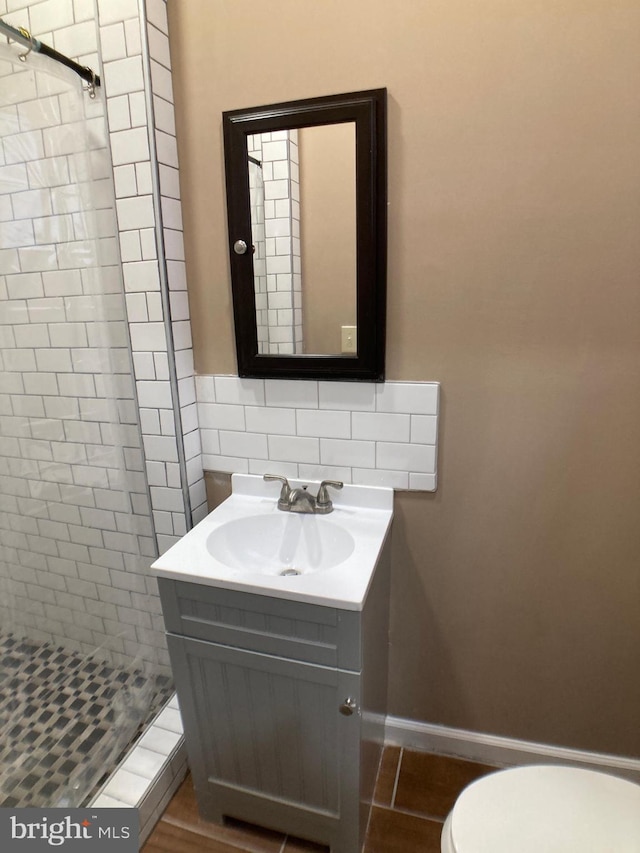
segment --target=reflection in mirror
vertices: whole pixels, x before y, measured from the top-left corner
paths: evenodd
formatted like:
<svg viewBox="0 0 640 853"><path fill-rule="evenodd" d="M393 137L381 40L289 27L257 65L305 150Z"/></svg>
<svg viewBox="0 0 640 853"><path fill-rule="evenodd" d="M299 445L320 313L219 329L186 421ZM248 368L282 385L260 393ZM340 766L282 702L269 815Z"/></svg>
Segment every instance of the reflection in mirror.
<svg viewBox="0 0 640 853"><path fill-rule="evenodd" d="M356 354L356 235L355 122L274 131L247 135L247 144L258 353L262 355L313 354L325 355Z"/></svg>

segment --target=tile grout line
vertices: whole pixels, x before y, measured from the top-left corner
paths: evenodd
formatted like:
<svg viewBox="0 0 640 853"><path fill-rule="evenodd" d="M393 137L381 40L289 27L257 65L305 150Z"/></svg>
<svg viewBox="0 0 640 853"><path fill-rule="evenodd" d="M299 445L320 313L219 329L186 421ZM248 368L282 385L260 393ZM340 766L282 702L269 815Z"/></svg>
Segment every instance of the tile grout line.
<svg viewBox="0 0 640 853"><path fill-rule="evenodd" d="M443 824L447 818L433 813L418 811L402 807L398 808L376 804L377 808L399 815L404 815L435 823Z"/></svg>
<svg viewBox="0 0 640 853"><path fill-rule="evenodd" d="M392 810L395 806L395 801L399 780L401 766L404 752L404 748L401 746L398 761L392 794L390 807Z"/></svg>

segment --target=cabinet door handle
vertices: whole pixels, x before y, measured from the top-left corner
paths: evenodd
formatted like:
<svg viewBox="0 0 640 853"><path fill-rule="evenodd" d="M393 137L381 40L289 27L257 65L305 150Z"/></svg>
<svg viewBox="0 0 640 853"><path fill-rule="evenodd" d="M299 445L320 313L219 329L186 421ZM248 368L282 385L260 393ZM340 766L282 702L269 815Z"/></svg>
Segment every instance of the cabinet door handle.
<svg viewBox="0 0 640 853"><path fill-rule="evenodd" d="M346 716L351 716L356 709L357 711L357 704L356 700L351 697L347 697L344 701L339 708L340 713Z"/></svg>

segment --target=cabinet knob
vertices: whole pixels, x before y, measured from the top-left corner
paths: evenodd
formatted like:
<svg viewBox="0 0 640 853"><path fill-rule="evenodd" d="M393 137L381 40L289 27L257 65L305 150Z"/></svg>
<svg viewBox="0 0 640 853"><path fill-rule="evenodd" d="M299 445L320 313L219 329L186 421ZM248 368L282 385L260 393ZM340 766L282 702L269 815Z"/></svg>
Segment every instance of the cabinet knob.
<svg viewBox="0 0 640 853"><path fill-rule="evenodd" d="M244 255L247 251L248 247L247 243L243 240L238 240L234 242L233 248L235 253L239 255Z"/></svg>
<svg viewBox="0 0 640 853"><path fill-rule="evenodd" d="M340 713L346 716L351 716L356 709L357 711L357 704L356 700L351 697L347 697L344 701L339 708Z"/></svg>

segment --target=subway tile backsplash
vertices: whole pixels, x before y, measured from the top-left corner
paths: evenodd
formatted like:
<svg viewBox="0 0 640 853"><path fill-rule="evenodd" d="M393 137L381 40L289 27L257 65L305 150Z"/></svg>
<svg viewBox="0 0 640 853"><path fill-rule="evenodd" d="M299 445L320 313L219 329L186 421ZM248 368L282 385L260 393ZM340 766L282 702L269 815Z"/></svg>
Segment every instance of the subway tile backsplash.
<svg viewBox="0 0 640 853"><path fill-rule="evenodd" d="M433 491L437 488L437 446L440 385L436 382L408 382L364 383L247 379L231 376L200 375L195 378L204 470L261 474L271 472L308 479L332 477L356 484L387 486L397 489Z"/></svg>

